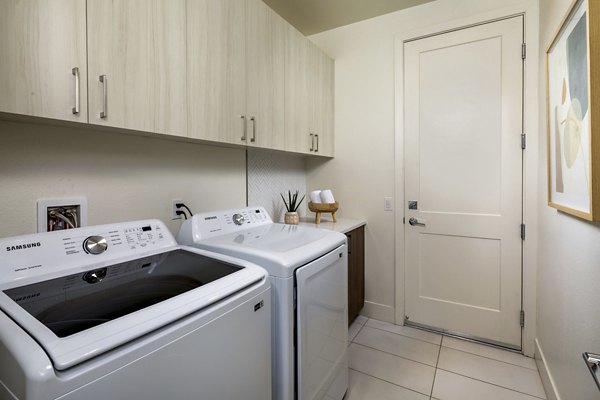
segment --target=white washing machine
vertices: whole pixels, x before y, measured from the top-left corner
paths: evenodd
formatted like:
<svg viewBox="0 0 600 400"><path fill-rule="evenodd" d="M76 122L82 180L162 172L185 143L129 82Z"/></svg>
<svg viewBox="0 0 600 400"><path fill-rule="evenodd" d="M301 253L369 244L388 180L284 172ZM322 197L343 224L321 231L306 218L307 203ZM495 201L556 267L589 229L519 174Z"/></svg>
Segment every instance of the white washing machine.
<svg viewBox="0 0 600 400"><path fill-rule="evenodd" d="M104 400L109 399L219 399L262 400L271 398L270 307L270 285L265 271L249 262L222 255L178 245L164 224L156 219L0 239L0 398L28 400L66 399Z"/></svg>
<svg viewBox="0 0 600 400"><path fill-rule="evenodd" d="M274 223L263 207L250 207L195 215L183 224L177 238L179 243L244 259L265 268L269 273L272 291L272 333L273 399L280 400L342 399L348 387L347 352L347 260L346 237L340 233L307 227Z"/></svg>

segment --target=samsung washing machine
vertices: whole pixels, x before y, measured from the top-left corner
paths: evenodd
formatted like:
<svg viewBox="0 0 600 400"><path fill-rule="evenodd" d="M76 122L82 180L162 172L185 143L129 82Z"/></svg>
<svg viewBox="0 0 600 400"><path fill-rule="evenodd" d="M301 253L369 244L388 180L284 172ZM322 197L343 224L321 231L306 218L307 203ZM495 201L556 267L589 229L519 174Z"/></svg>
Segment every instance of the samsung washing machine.
<svg viewBox="0 0 600 400"><path fill-rule="evenodd" d="M263 207L246 208L199 214L184 222L177 237L179 243L247 260L264 268L268 271L272 289L272 334L273 398L277 400L307 400L320 399L339 400L343 398L348 386L347 342L348 338L347 307L347 255L346 236L340 233L302 226L274 223Z"/></svg>
<svg viewBox="0 0 600 400"><path fill-rule="evenodd" d="M271 398L270 304L270 285L265 271L249 262L222 255L178 245L163 223L156 220L142 221L83 228L0 239L0 398L28 400L71 399L99 400L114 399L150 399L263 400Z"/></svg>

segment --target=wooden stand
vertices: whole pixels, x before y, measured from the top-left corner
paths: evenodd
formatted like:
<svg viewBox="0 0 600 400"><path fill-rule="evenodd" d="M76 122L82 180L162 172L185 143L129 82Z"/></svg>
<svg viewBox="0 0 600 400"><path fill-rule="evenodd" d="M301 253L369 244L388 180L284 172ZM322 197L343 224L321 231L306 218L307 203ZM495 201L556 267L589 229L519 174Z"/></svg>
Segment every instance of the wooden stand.
<svg viewBox="0 0 600 400"><path fill-rule="evenodd" d="M331 203L313 203L309 201L308 206L309 210L316 213L315 220L315 224L320 224L321 213L332 213L332 218L334 223L337 222L336 216L336 212L337 212L339 208L339 202Z"/></svg>

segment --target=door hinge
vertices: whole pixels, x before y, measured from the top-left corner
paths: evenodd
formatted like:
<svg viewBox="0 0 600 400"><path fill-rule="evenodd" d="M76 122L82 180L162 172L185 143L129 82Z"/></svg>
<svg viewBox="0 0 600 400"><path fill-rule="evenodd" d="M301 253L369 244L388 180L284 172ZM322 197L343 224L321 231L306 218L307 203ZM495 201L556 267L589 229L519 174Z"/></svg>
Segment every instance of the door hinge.
<svg viewBox="0 0 600 400"><path fill-rule="evenodd" d="M522 59L525 60L526 58L526 43L523 43L522 46Z"/></svg>
<svg viewBox="0 0 600 400"><path fill-rule="evenodd" d="M521 147L523 150L526 149L526 135L524 132L521 136Z"/></svg>
<svg viewBox="0 0 600 400"><path fill-rule="evenodd" d="M520 312L520 326L523 327L524 327L525 323L525 313L522 309Z"/></svg>
<svg viewBox="0 0 600 400"><path fill-rule="evenodd" d="M525 240L525 224L521 224L521 239L524 240Z"/></svg>
<svg viewBox="0 0 600 400"><path fill-rule="evenodd" d="M405 217L403 217L403 224L405 224Z"/></svg>

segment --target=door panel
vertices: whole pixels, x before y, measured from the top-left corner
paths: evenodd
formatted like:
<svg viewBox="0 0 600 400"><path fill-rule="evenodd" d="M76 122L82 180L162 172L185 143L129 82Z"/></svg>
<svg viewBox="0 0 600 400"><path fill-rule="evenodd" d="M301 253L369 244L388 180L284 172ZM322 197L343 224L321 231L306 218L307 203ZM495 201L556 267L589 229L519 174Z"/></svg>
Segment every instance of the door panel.
<svg viewBox="0 0 600 400"><path fill-rule="evenodd" d="M420 98L428 103L423 105L420 112L436 113L436 118L422 118L420 133L420 164L421 170L420 183L421 187L420 196L421 209L442 212L500 214L501 168L501 154L498 150L501 144L502 114L502 88L501 37L493 37L470 43L459 43L451 47L420 53L420 68L423 78L420 83ZM454 81L450 84L446 82L450 75ZM449 103L457 106L448 108ZM477 192L470 189L477 186Z"/></svg>
<svg viewBox="0 0 600 400"><path fill-rule="evenodd" d="M187 0L187 49L189 137L229 143L246 144L244 134L248 121L241 118L246 112L246 0Z"/></svg>
<svg viewBox="0 0 600 400"><path fill-rule="evenodd" d="M0 62L0 111L49 118L82 122L87 122L87 96L86 27L86 2L82 0L5 0L0 3L0 47L2 58ZM72 68L79 68L79 112L75 114L73 109L76 105L76 78Z"/></svg>
<svg viewBox="0 0 600 400"><path fill-rule="evenodd" d="M287 30L285 68L285 151L311 154L315 144L311 139L309 122L312 110L309 100L311 92L309 71L311 70L309 41L303 35L290 25Z"/></svg>
<svg viewBox="0 0 600 400"><path fill-rule="evenodd" d="M407 203L405 211L406 311L409 321L520 348L521 332L519 317L521 306L521 249L520 226L522 219L522 151L520 142L522 130L522 63L523 21L521 16L405 43L405 190ZM408 209L408 201L417 201L417 209ZM409 218L416 218L419 224L410 225Z"/></svg>
<svg viewBox="0 0 600 400"><path fill-rule="evenodd" d="M247 144L251 146L280 150L284 150L284 126L285 100L284 93L285 71L285 42L287 30L287 22L261 1L247 1L247 102L246 106L248 117L255 120L249 120Z"/></svg>
<svg viewBox="0 0 600 400"><path fill-rule="evenodd" d="M500 241L495 239L473 238L457 236L421 234L419 240L419 256L421 264L420 275L420 293L423 298L473 307L483 308L500 311ZM463 254L469 254L470 262L463 262ZM462 278L453 285L447 283L454 281L457 275ZM438 250L433 253L432 249Z"/></svg>
<svg viewBox="0 0 600 400"><path fill-rule="evenodd" d="M296 294L297 298L296 325L298 342L296 350L297 364L296 376L299 400L309 400L327 398L342 400L348 386L347 357L348 326L347 307L347 251L345 246L341 246L326 255L296 270L295 274L297 287Z"/></svg>
<svg viewBox="0 0 600 400"><path fill-rule="evenodd" d="M187 135L186 93L185 0L112 0L88 0L88 53L90 100L89 117L90 123L115 127L183 136ZM104 83L99 80L100 74L106 76ZM106 110L104 102L106 85ZM105 112L105 116L101 117L101 112Z"/></svg>

